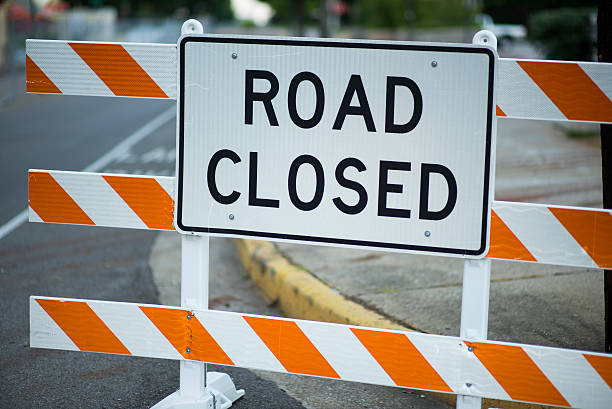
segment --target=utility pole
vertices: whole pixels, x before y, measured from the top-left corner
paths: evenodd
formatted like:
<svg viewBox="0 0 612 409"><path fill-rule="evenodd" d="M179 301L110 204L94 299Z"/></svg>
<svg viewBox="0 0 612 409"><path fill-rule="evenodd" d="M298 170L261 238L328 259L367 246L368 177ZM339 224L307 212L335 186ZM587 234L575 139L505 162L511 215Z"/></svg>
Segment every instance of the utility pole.
<svg viewBox="0 0 612 409"><path fill-rule="evenodd" d="M327 0L320 0L319 15L320 33L320 37L321 37L325 38L329 36L328 30L327 19L328 17Z"/></svg>
<svg viewBox="0 0 612 409"><path fill-rule="evenodd" d="M296 29L296 36L304 36L304 0L294 0L295 15Z"/></svg>
<svg viewBox="0 0 612 409"><path fill-rule="evenodd" d="M598 62L612 62L612 4L607 0L600 0L598 8L597 28ZM600 124L601 136L602 172L603 198L603 207L607 209L612 209L612 125ZM604 292L605 346L605 352L612 353L612 325L610 321L612 318L612 305L611 301L612 293L612 270L604 270Z"/></svg>

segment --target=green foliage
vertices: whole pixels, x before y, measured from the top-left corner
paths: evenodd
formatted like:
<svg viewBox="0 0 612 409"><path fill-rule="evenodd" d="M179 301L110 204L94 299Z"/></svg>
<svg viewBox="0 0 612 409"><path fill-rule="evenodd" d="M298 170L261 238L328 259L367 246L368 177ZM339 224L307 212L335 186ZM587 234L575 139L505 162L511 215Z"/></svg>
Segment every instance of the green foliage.
<svg viewBox="0 0 612 409"><path fill-rule="evenodd" d="M426 27L457 26L470 24L470 18L473 11L466 8L463 0L356 0L356 5L359 15L359 21L363 26L372 27L396 28L403 27Z"/></svg>
<svg viewBox="0 0 612 409"><path fill-rule="evenodd" d="M583 7L596 6L599 0L510 0L483 0L483 12L490 15L496 23L507 23L527 25L528 21L530 15L538 11L546 10L565 7Z"/></svg>
<svg viewBox="0 0 612 409"><path fill-rule="evenodd" d="M531 41L542 49L548 59L589 61L592 57L593 45L591 38L590 14L597 11L591 8L560 8L534 13L529 19L529 37Z"/></svg>
<svg viewBox="0 0 612 409"><path fill-rule="evenodd" d="M345 0L351 10L349 14L342 19L343 23L360 25L372 28L398 28L410 26L423 27L453 26L469 24L474 10L469 10L464 7L464 0ZM273 22L277 24L294 24L297 17L297 12L300 6L303 11L303 21L308 24L317 24L316 12L320 6L320 0L261 0L268 3L275 11Z"/></svg>
<svg viewBox="0 0 612 409"><path fill-rule="evenodd" d="M295 24L296 19L300 18L304 20L304 22L311 23L315 21L312 19L314 11L319 7L319 0L260 0L269 4L275 12L272 21L277 24L286 25L290 25ZM298 15L300 10L301 10L302 16Z"/></svg>
<svg viewBox="0 0 612 409"><path fill-rule="evenodd" d="M416 19L415 24L419 27L461 26L473 24L472 17L476 10L471 10L464 6L465 0L421 0L416 3Z"/></svg>
<svg viewBox="0 0 612 409"><path fill-rule="evenodd" d="M406 26L406 5L404 0L358 0L356 6L358 10L360 22L365 26L370 27L377 27L394 28Z"/></svg>
<svg viewBox="0 0 612 409"><path fill-rule="evenodd" d="M98 0L67 0L71 6L112 6L120 10L129 10L129 16L140 15L146 15L166 17L173 15L176 10L180 8L186 8L191 16L203 14L208 14L218 21L225 21L233 19L233 13L230 6L230 0L106 0L102 1Z"/></svg>

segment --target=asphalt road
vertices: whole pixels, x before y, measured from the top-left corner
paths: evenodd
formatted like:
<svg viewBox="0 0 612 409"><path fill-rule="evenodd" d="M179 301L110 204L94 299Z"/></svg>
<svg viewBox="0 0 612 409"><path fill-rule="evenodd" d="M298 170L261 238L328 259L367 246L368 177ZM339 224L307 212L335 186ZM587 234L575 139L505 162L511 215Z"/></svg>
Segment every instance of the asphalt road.
<svg viewBox="0 0 612 409"><path fill-rule="evenodd" d="M33 223L25 222L0 239L0 408L62 407L147 408L176 390L179 380L179 364L175 361L29 348L29 295L36 295L159 304L159 295L153 279L149 261L152 247L159 233L149 231ZM19 94L18 98L0 107L0 139L3 147L0 151L0 228L27 207L27 169L83 170L133 133L173 106L173 102L133 99L32 95ZM293 375L280 375L237 368L216 368L212 365L208 368L229 373L237 386L248 393L233 405L237 408L329 408L360 407L433 408L446 406L417 392L393 388L332 381ZM258 296L242 270L230 240L213 238L211 256L213 270L221 273L211 278L211 300L225 300L230 293L233 301L210 307L271 315L282 315L281 311ZM161 175L173 175L175 163L175 120L171 119L100 169L104 172ZM0 78L0 92L7 82Z"/></svg>

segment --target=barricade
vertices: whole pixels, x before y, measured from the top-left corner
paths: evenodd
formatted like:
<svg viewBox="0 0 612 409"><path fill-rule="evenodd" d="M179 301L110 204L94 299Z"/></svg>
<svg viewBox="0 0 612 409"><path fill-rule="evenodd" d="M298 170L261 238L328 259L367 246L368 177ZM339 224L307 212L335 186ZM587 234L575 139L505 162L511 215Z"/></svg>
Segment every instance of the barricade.
<svg viewBox="0 0 612 409"><path fill-rule="evenodd" d="M32 296L30 300L31 347L130 355L181 360L180 390L158 404L158 408L189 404L227 408L245 392L236 389L226 375L206 373L206 363L211 363L458 394L457 408L480 408L482 397L568 407L607 408L612 401L612 359L609 355L545 347L487 341L490 258L593 268L612 268L612 214L607 210L491 201L490 244L486 259L465 260L460 337L452 337L206 310L208 303L208 235L182 235L181 307L174 307ZM177 99L177 45L66 42L28 39L26 49L27 92L64 94ZM59 223L173 231L177 183L175 178L41 170L29 170L29 220L33 222ZM612 75L612 64L498 59L496 111L497 117L612 123L612 89L607 85ZM475 35L474 43L495 46L495 37L486 31ZM200 24L191 20L183 25L183 34L202 32Z"/></svg>

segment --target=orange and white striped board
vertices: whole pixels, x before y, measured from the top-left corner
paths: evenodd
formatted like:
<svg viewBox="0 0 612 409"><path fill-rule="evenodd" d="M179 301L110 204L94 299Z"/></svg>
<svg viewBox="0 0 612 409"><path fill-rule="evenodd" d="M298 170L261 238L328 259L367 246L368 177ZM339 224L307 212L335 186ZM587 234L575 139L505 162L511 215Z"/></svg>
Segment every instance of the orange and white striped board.
<svg viewBox="0 0 612 409"><path fill-rule="evenodd" d="M176 80L177 58L176 45L158 44L73 42L48 40L26 40L26 92L74 95L107 96L176 99Z"/></svg>
<svg viewBox="0 0 612 409"><path fill-rule="evenodd" d="M173 219L175 177L136 176L41 170L29 170L29 221L36 222L76 224L98 226L165 230L174 230ZM492 207L489 258L593 268L612 268L612 212L607 210L494 201Z"/></svg>
<svg viewBox="0 0 612 409"><path fill-rule="evenodd" d="M163 230L174 230L173 219L175 177L134 176L79 172L49 171L29 170L29 220L35 222L60 223L112 227Z"/></svg>
<svg viewBox="0 0 612 409"><path fill-rule="evenodd" d="M98 301L53 298L32 296L30 300L30 347L116 354L195 361L344 380L490 398L578 408L607 409L612 401L612 356L603 354L547 347L486 341L472 342L455 337L389 330L207 310L189 310L177 307Z"/></svg>
<svg viewBox="0 0 612 409"><path fill-rule="evenodd" d="M507 59L500 59L497 92L497 116L501 117L563 121L580 121L604 123L612 123L612 64L600 63Z"/></svg>
<svg viewBox="0 0 612 409"><path fill-rule="evenodd" d="M43 40L26 40L26 92L77 95L115 96L176 99L177 48L173 44L105 43ZM496 87L497 117L566 121L579 121L605 123L612 123L612 64L606 63L573 62L507 59L501 58Z"/></svg>

